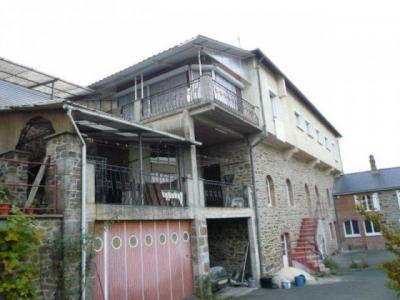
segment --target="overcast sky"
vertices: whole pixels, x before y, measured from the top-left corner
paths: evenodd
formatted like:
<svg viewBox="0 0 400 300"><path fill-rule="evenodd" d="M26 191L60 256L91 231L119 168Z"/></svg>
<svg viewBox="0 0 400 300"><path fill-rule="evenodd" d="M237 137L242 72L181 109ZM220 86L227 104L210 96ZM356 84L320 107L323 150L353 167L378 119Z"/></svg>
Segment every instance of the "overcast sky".
<svg viewBox="0 0 400 300"><path fill-rule="evenodd" d="M240 45L245 49L261 48L324 114L342 134L341 151L346 173L369 169L368 154L374 153L379 168L400 166L400 1L320 1L210 1L206 0L190 1L117 1L53 1L34 1L2 0L0 6L0 56L4 57L79 84L86 85L199 34L205 35L235 45Z"/></svg>

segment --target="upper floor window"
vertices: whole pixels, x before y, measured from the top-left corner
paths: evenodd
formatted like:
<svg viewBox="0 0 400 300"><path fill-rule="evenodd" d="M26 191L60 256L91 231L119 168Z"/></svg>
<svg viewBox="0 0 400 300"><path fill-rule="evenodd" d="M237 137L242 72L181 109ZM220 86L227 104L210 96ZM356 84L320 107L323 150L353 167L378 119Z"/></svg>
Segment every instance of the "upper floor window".
<svg viewBox="0 0 400 300"><path fill-rule="evenodd" d="M303 127L302 118L300 114L301 113L299 113L295 111L294 113L296 122L296 125L299 129L304 130Z"/></svg>
<svg viewBox="0 0 400 300"><path fill-rule="evenodd" d="M267 204L270 208L271 207L274 205L275 205L275 194L273 181L271 176L269 174L266 178L267 200Z"/></svg>
<svg viewBox="0 0 400 300"><path fill-rule="evenodd" d="M364 223L365 232L367 236L380 235L381 235L380 227L376 224L374 226L374 223L369 220L365 220Z"/></svg>
<svg viewBox="0 0 400 300"><path fill-rule="evenodd" d="M360 232L358 222L357 220L349 220L344 222L345 236L348 237L356 236L360 236Z"/></svg>
<svg viewBox="0 0 400 300"><path fill-rule="evenodd" d="M332 140L331 145L333 156L336 162L340 161L339 160L339 154L337 149L336 146L335 141L334 143Z"/></svg>
<svg viewBox="0 0 400 300"><path fill-rule="evenodd" d="M279 119L280 117L279 100L277 96L271 91L269 92L270 102L271 100L272 114L274 119Z"/></svg>
<svg viewBox="0 0 400 300"><path fill-rule="evenodd" d="M293 188L290 180L288 179L286 179L286 194L289 207L290 206L294 206L294 199Z"/></svg>
<svg viewBox="0 0 400 300"><path fill-rule="evenodd" d="M397 190L396 193L398 204L400 209L400 190Z"/></svg>
<svg viewBox="0 0 400 300"><path fill-rule="evenodd" d="M360 203L365 211L371 211L380 210L380 205L379 200L378 193L373 193L372 195L368 194L369 195L362 195L361 198L361 203ZM355 196L355 200L356 204L359 203L358 196Z"/></svg>
<svg viewBox="0 0 400 300"><path fill-rule="evenodd" d="M326 149L330 151L330 147L329 140L327 137L324 137L324 144Z"/></svg>
<svg viewBox="0 0 400 300"><path fill-rule="evenodd" d="M321 144L322 144L322 137L321 133L319 129L315 129L316 140Z"/></svg>
<svg viewBox="0 0 400 300"><path fill-rule="evenodd" d="M330 208L332 203L331 199L332 200L330 192L328 188L326 189L327 201L328 205Z"/></svg>
<svg viewBox="0 0 400 300"><path fill-rule="evenodd" d="M305 186L305 191L306 195L307 205L310 209L311 206L311 196L308 185L306 183Z"/></svg>
<svg viewBox="0 0 400 300"><path fill-rule="evenodd" d="M307 120L305 120L305 130L308 135L313 138L312 126L310 122Z"/></svg>

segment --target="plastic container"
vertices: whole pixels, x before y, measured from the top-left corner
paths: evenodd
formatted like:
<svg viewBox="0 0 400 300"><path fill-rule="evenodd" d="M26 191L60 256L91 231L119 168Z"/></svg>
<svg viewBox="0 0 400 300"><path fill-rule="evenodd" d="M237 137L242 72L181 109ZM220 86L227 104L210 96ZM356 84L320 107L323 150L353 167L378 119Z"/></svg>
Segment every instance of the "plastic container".
<svg viewBox="0 0 400 300"><path fill-rule="evenodd" d="M251 288L256 288L257 286L256 281L254 279L250 278L248 280L248 287Z"/></svg>
<svg viewBox="0 0 400 300"><path fill-rule="evenodd" d="M299 276L295 276L295 285L299 287L302 286L304 286L306 282L306 279L304 275L297 275Z"/></svg>
<svg viewBox="0 0 400 300"><path fill-rule="evenodd" d="M281 284L283 289L289 289L291 288L291 284L290 280L283 280Z"/></svg>

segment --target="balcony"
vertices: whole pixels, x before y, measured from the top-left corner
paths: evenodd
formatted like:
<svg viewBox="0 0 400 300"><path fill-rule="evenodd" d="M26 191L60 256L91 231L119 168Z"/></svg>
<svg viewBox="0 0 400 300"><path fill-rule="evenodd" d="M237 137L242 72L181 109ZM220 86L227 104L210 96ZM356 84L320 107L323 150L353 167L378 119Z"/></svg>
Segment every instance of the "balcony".
<svg viewBox="0 0 400 300"><path fill-rule="evenodd" d="M226 121L227 125L235 127L243 126L243 124L237 124L238 120L245 123L249 126L259 129L260 124L259 117L259 108L253 105L241 97L235 92L217 82L209 75L204 75L197 79L192 81L188 84L180 85L149 96L141 99L141 108L140 117L142 121L149 120L158 116L174 112L186 108L196 114L199 114L193 111L197 108L202 108L200 113L214 120L220 122ZM132 114L134 107L134 101L121 107L121 117L132 121ZM203 109L208 106L209 109ZM223 118L221 113L225 115Z"/></svg>
<svg viewBox="0 0 400 300"><path fill-rule="evenodd" d="M94 165L94 170L95 204L111 204L124 205L143 206L186 207L186 196L185 189L181 187L185 186L185 179L176 174L160 173L141 173L128 167L108 164L102 162L98 160L91 160L90 163Z"/></svg>

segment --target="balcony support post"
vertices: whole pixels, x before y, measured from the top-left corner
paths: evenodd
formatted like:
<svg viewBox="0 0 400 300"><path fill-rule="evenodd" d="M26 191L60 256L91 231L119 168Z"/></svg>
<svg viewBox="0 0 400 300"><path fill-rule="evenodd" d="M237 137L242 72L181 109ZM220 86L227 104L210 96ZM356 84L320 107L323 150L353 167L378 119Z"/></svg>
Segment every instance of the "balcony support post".
<svg viewBox="0 0 400 300"><path fill-rule="evenodd" d="M144 192L143 185L144 181L143 174L143 155L142 138L142 134L140 133L138 134L139 148L139 160L140 178L140 200L142 205L144 205Z"/></svg>
<svg viewBox="0 0 400 300"><path fill-rule="evenodd" d="M198 57L199 71L199 75L202 76L202 71L201 56L201 48L199 48L198 51Z"/></svg>
<svg viewBox="0 0 400 300"><path fill-rule="evenodd" d="M137 78L135 75L134 80L134 90L135 88L134 97L135 102L137 99Z"/></svg>

